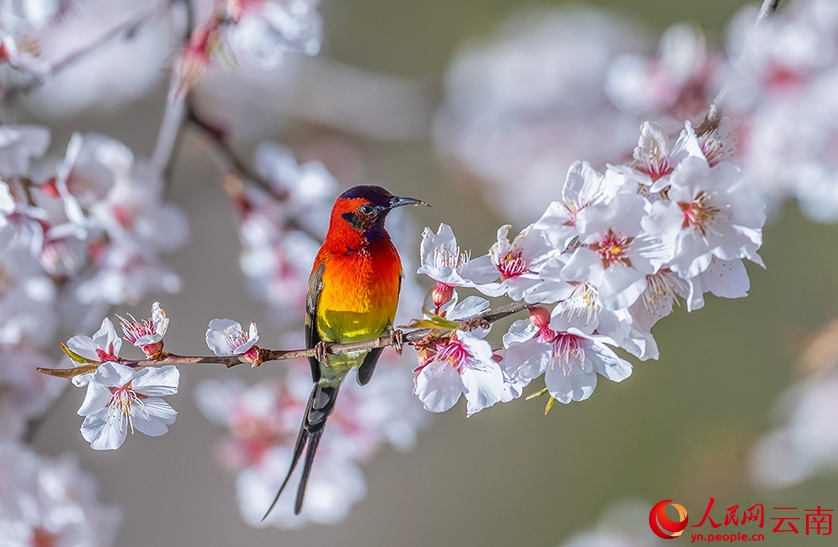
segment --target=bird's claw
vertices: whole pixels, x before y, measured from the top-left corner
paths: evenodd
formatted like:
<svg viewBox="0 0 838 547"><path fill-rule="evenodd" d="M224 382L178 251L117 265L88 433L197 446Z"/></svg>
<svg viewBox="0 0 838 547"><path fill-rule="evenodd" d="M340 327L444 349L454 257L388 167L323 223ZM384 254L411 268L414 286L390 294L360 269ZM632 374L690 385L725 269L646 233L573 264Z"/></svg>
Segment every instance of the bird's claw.
<svg viewBox="0 0 838 547"><path fill-rule="evenodd" d="M486 329L492 325L482 317L475 317L464 321L463 320L461 329L465 331L470 331L475 330L479 328Z"/></svg>
<svg viewBox="0 0 838 547"><path fill-rule="evenodd" d="M328 351L328 347L325 341L319 341L314 347L314 357L320 362L327 366L329 365Z"/></svg>
<svg viewBox="0 0 838 547"><path fill-rule="evenodd" d="M397 354L401 355L403 350L405 339L403 331L397 329L392 332L390 339L390 343L395 350Z"/></svg>

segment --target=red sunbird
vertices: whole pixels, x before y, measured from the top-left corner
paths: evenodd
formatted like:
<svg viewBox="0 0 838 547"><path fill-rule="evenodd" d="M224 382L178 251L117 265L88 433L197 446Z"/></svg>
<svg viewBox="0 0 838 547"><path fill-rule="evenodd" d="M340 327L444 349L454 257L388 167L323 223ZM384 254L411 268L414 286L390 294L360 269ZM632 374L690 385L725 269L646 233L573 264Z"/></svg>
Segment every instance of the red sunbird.
<svg viewBox="0 0 838 547"><path fill-rule="evenodd" d="M380 186L356 186L342 193L333 206L328 234L315 259L308 286L305 324L306 348L315 348L323 358L309 358L314 384L295 446L290 468L274 500L262 520L271 512L288 482L303 452L307 447L302 474L294 507L295 515L300 513L313 460L328 416L332 413L341 383L351 369L357 368L357 380L361 386L369 382L383 347L325 357L324 343L350 343L368 341L392 334L402 277L401 260L385 228L385 218L392 209L407 205L427 205L422 200L394 196Z"/></svg>

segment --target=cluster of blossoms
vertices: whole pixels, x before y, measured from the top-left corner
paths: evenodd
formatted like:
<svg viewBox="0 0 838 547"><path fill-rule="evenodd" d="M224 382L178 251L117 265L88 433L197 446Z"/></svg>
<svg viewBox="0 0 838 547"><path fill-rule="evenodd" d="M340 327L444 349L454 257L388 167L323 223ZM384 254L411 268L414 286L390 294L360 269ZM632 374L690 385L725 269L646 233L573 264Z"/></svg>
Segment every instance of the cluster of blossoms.
<svg viewBox="0 0 838 547"><path fill-rule="evenodd" d="M129 432L133 434L135 430L150 436L164 435L176 417L176 411L161 398L177 393L180 375L176 366L139 367L136 361L125 360L119 356L122 343L110 319L104 318L99 330L92 336L77 335L69 339L63 350L78 367L71 371L73 384L86 387L86 395L78 414L85 417L81 427L82 434L94 450L111 450L119 448L124 442ZM163 340L170 320L156 302L152 310L152 318L141 320L120 318L124 339L141 349L149 360L163 359Z"/></svg>
<svg viewBox="0 0 838 547"><path fill-rule="evenodd" d="M181 284L178 276L159 261L159 254L180 247L187 239L187 223L182 211L162 200L163 184L161 174L134 156L123 144L98 134L73 135L64 158L58 161L36 160L44 155L49 143L49 130L35 126L0 126L0 317L0 353L5 364L0 370L0 385L9 404L0 417L3 435L21 436L27 421L43 413L62 385L36 377L34 367L50 367L53 361L38 351L53 345L58 324L76 324L80 330L91 327L91 320L109 305L139 300L150 291L177 291Z"/></svg>
<svg viewBox="0 0 838 547"><path fill-rule="evenodd" d="M838 76L838 5L831 0L798 0L789 3L787 7L751 33L749 22L753 20L753 10L746 11L732 22L729 42L730 56L743 55L729 89L728 111L736 123L732 128L739 141L736 157L750 183L769 196L770 204L776 208L785 198L796 198L806 215L817 222L838 222L838 156L835 145L838 140L838 101L834 92Z"/></svg>
<svg viewBox="0 0 838 547"><path fill-rule="evenodd" d="M92 547L107 547L113 544L121 518L121 512L115 507L103 505L97 500L97 486L92 476L80 469L73 457L65 456L57 459L43 458L12 439L0 439L0 459L3 463L0 469L0 536L4 545L15 546L51 546L66 545Z"/></svg>
<svg viewBox="0 0 838 547"><path fill-rule="evenodd" d="M834 187L835 98L838 11L830 0L800 0L785 14L743 40L753 14L742 15L731 28L731 57L744 50L730 94L736 122L704 135L681 121L702 116L733 63L708 49L700 32L682 25L665 32L658 57L644 57L644 38L620 21L598 12L518 19L488 51L473 49L456 62L449 79L449 97L435 127L441 148L492 185L495 198L516 220L541 216L510 241L511 226L502 226L488 254L475 258L461 252L450 226L423 233L420 272L436 281L424 302L412 276L403 281L401 313L424 308L425 317L414 325L437 329L418 343L419 363L413 374L388 350L373 383L362 389L347 381L337 411L322 441L302 514L293 517L290 493L264 523L261 518L284 477L311 386L308 364L292 362L279 381L247 387L232 381L207 381L198 387L197 402L209 419L232 432L219 451L223 465L238 473L239 504L245 521L256 526L290 527L341 520L365 492L360 466L385 442L408 449L427 419L410 390L428 411L445 412L465 396L467 415L518 398L533 380L543 376L548 405L588 399L601 375L618 383L632 374L631 364L614 351L618 347L641 359L658 358L652 327L683 299L688 312L703 306L705 292L732 299L748 293L745 259L758 263L765 204L753 187L767 184L777 196L796 195L812 215L823 220L838 217L838 196ZM0 488L29 482L41 461L4 437L20 438L28 421L45 411L59 387L34 372L51 364L38 350L51 342L59 321L87 331L107 306L137 301L150 293L178 291L181 280L158 257L185 244L188 234L184 213L164 200L166 161L141 161L123 144L98 134L73 135L62 160L31 165L47 151L50 132L38 126L1 126L0 131L0 431L0 450L11 463ZM264 144L256 150L256 176L243 172L235 160L224 185L239 212L242 269L255 296L283 327L302 318L309 272L338 184L319 162L299 163L280 145ZM91 1L84 8L88 13L100 7L125 33L156 37L175 31L190 38L173 57L171 108L202 84L217 63L276 67L287 51L313 55L320 49L322 23L315 0L207 0L203 2ZM121 318L122 339L108 318L93 336L73 336L63 349L77 366L72 383L86 388L81 433L95 450L117 449L132 432L162 436L175 421L176 411L162 398L177 393L180 372L173 366L144 366L118 355L124 338L152 361L162 360L168 318L156 303L149 319ZM15 92L55 75L74 56L100 43L95 40L67 48L58 24L74 2L46 0L38 10L17 2L0 8L0 61L16 69ZM63 532L31 515L48 515L52 506L34 509L24 487L0 491L3 514L16 515L11 525L0 520L0 538L13 525L24 543L57 542ZM258 328L216 318L207 328L207 346L219 357L237 356L257 367L262 361ZM461 289L518 302L530 315L511 324L497 348L487 339L493 324L475 317L490 312L490 301L474 295L459 299ZM146 54L144 70L133 63L127 86L142 90L159 72L162 57ZM834 386L820 381L798 413L821 412ZM97 522L89 484L70 500L82 508L80 521ZM811 437L783 431L765 441L770 448L782 441L804 452ZM158 19L175 22L182 7L195 28L161 32ZM402 250L411 228L394 217L387 225ZM795 479L831 459L814 457L798 465ZM211 133L189 102L189 120ZM60 463L61 478L69 482L74 466ZM801 47L785 47L801 35L808 37ZM65 95L92 97L67 86ZM563 186L555 175L568 171Z"/></svg>
<svg viewBox="0 0 838 547"><path fill-rule="evenodd" d="M410 450L415 442L417 431L427 423L428 415L411 395L411 371L391 352L384 352L375 375L375 381L362 388L350 378L342 386L337 410L332 417L320 444L307 489L306 502L300 515L293 514L294 492L284 494L267 519L261 521L288 471L295 441L311 390L311 371L307 362L291 361L284 364L282 377L249 386L228 378L204 381L197 386L196 403L210 421L229 429L230 435L221 442L217 453L221 465L238 475L236 490L242 519L254 526L272 526L280 528L297 528L309 523L329 524L343 520L356 502L366 495L365 479L359 465L371 458L383 443L389 443L399 450Z"/></svg>
<svg viewBox="0 0 838 547"><path fill-rule="evenodd" d="M658 350L650 329L683 298L689 312L703 306L705 292L728 298L745 296L750 286L743 259L762 264L756 250L761 246L765 215L760 197L746 184L740 170L717 153L725 147L715 133L698 137L688 122L675 143L669 143L662 128L648 122L643 124L631 165L609 165L603 174L584 162L573 163L558 194L539 220L523 229L511 242L508 237L510 226L501 227L488 254L474 259L460 252L451 227L442 225L436 234L428 228L423 235L421 272L436 281L429 298L429 320L441 328L489 309L489 302L474 296L457 303L456 288L471 288L491 297L505 296L529 306L530 319L515 321L503 337L503 349L495 351L485 339L490 324L461 324L454 334L423 340L415 392L430 411L446 411L464 394L468 402L468 413L520 396L524 387L543 374L550 398L565 403L584 400L594 391L598 374L618 383L631 375L631 365L611 349L618 346L641 359L658 358Z"/></svg>
<svg viewBox="0 0 838 547"><path fill-rule="evenodd" d="M296 52L315 56L320 50L322 38L322 19L317 10L318 0L213 0L210 14L206 22L193 30L188 44L174 61L174 69L179 81L178 87L181 93L189 92L200 82L214 60L228 65L231 61L253 63L264 69L272 69L281 64L285 52Z"/></svg>
<svg viewBox="0 0 838 547"><path fill-rule="evenodd" d="M553 186L553 173L564 171L577 158L588 158L598 170L608 162L623 162L630 154L635 128L647 119L661 126L668 137L674 140L686 120L700 120L725 82L727 87L723 109L732 118L721 125L729 140L726 151L743 171L743 177L763 195L772 211L787 197L796 197L807 214L818 222L838 219L838 194L835 178L836 103L834 89L838 71L838 9L832 0L793 0L778 15L754 28L756 7L746 7L730 24L726 52L711 50L699 29L681 24L669 28L660 39L658 54L645 55L647 38L621 16L595 11L562 10L516 17L490 43L465 50L453 63L448 76L446 103L438 114L435 137L441 154L485 183L491 205L522 223L540 211L540 197Z"/></svg>

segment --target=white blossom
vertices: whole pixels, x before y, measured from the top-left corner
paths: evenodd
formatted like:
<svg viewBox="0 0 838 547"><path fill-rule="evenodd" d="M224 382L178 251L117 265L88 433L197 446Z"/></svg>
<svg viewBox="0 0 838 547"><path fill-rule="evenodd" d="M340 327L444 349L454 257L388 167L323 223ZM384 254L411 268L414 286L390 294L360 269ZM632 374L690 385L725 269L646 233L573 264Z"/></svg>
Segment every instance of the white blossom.
<svg viewBox="0 0 838 547"><path fill-rule="evenodd" d="M503 375L498 364L493 358L492 348L488 341L474 336L467 332L458 331L443 347L438 348L434 356L426 363L419 367L415 380L415 393L428 411L435 412L443 412L453 407L463 394L467 401L467 417L502 400L505 394Z"/></svg>
<svg viewBox="0 0 838 547"><path fill-rule="evenodd" d="M622 114L606 97L603 82L611 62L619 54L638 50L643 40L635 28L623 17L604 11L581 7L567 7L553 10L537 9L524 10L509 18L490 39L464 47L452 63L445 81L445 102L436 119L434 138L439 154L467 173L468 183L481 183L481 193L491 206L522 226L544 209L544 195L550 196L557 185L557 175L565 172L574 161L584 158L598 166L623 156L636 140L637 121Z"/></svg>
<svg viewBox="0 0 838 547"><path fill-rule="evenodd" d="M129 432L133 434L135 430L150 436L159 436L168 432L168 426L174 423L177 412L161 398L177 393L180 374L178 369L171 365L160 367L143 367L138 370L113 362L103 362L90 378L85 399L77 414L86 417L81 427L82 435L95 450L112 450L120 447Z"/></svg>
<svg viewBox="0 0 838 547"><path fill-rule="evenodd" d="M711 97L715 95L717 84L712 77L716 62L715 55L708 50L703 32L687 24L676 24L667 28L661 37L656 58L648 58L634 54L625 54L616 58L610 65L604 87L608 96L615 105L626 113L642 117L657 117L664 116L668 126L704 112Z"/></svg>
<svg viewBox="0 0 838 547"><path fill-rule="evenodd" d="M838 435L832 424L832 419L838 411L838 375L833 372L794 384L783 393L776 403L775 415L779 418L778 423L758 440L752 449L750 467L752 479L761 486L772 488L782 488L801 483L819 473L835 470L838 466Z"/></svg>
<svg viewBox="0 0 838 547"><path fill-rule="evenodd" d="M260 3L252 3L255 8L247 6L247 2L236 2L243 6L241 17L230 30L228 40L234 53L250 57L264 68L270 69L280 65L285 52L296 52L311 56L316 55L320 50L322 39L322 19L317 9L318 0L267 0Z"/></svg>
<svg viewBox="0 0 838 547"><path fill-rule="evenodd" d="M675 254L669 262L669 267L686 279L696 276L708 268L713 257L723 260L733 260L745 258L761 263L757 251L762 242L762 228L765 222L764 206L756 193L743 182L740 171L729 163L723 163L711 168L704 159L690 158L680 162L671 176L667 199L653 203L647 227L665 237L675 237Z"/></svg>
<svg viewBox="0 0 838 547"><path fill-rule="evenodd" d="M426 227L422 235L422 240L420 248L421 264L417 273L427 275L439 283L456 287L474 287L476 283L488 283L494 281L499 276L488 255L471 260L469 252L462 252L457 244L456 238L451 227L441 223L436 233Z"/></svg>
<svg viewBox="0 0 838 547"><path fill-rule="evenodd" d="M543 281L538 274L539 270L556 252L542 232L531 225L525 228L511 243L508 238L509 224L498 229L496 242L491 247L488 256L501 279L500 283L491 283L485 284L475 283L475 287L486 295L495 297L507 294L512 300L525 300L531 303L529 296Z"/></svg>
<svg viewBox="0 0 838 547"><path fill-rule="evenodd" d="M569 167L561 192L561 199L550 203L547 209L538 221L534 224L535 228L542 231L553 247L560 251L564 251L574 238L578 236L577 223L577 215L587 207L610 201L619 189L619 185L612 184L613 179L607 179L587 162L576 161Z"/></svg>
<svg viewBox="0 0 838 547"><path fill-rule="evenodd" d="M240 323L229 319L219 319L217 318L210 321L206 334L206 338L207 346L218 356L244 355L250 351L259 339L258 329L255 322L251 322L247 334L243 331Z"/></svg>
<svg viewBox="0 0 838 547"><path fill-rule="evenodd" d="M642 197L635 194L620 193L609 203L589 207L580 212L577 224L579 229L579 240L583 245L575 249L562 270L563 277L570 281L587 282L596 287L603 304L614 309L625 308L634 303L646 287L646 275L654 273L671 258L673 250L671 245L662 238L646 232L642 227L647 201Z"/></svg>
<svg viewBox="0 0 838 547"><path fill-rule="evenodd" d="M120 316L120 325L126 340L132 343L137 347L149 346L161 342L166 333L169 322L164 310L160 307L159 302L155 302L152 306L152 317L139 321L129 314L129 319Z"/></svg>
<svg viewBox="0 0 838 547"><path fill-rule="evenodd" d="M104 318L98 331L91 337L80 335L74 336L68 340L67 345L72 351L92 361L114 361L118 360L118 354L121 347L122 341L116 332L112 322L109 318Z"/></svg>
<svg viewBox="0 0 838 547"><path fill-rule="evenodd" d="M49 408L64 386L61 380L48 377L37 371L35 367L54 368L55 364L51 359L28 348L5 349L0 346L0 438L8 437L19 438L25 433L28 422L43 415Z"/></svg>
<svg viewBox="0 0 838 547"><path fill-rule="evenodd" d="M504 337L505 355L502 365L505 373L512 384L523 387L533 379L543 374L548 391L553 398L565 404L588 399L596 387L598 374L618 383L630 376L632 368L629 362L617 356L606 344L615 343L606 337L586 334L572 327L565 332L557 332L544 322L545 317L536 316L536 319L515 321Z"/></svg>

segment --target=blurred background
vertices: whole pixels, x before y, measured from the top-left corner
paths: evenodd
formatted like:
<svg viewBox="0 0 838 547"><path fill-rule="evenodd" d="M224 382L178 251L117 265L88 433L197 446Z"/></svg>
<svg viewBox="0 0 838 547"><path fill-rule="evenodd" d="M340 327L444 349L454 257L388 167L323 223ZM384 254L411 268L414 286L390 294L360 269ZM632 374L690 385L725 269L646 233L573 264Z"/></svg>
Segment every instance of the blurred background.
<svg viewBox="0 0 838 547"><path fill-rule="evenodd" d="M181 392L169 399L179 413L170 433L158 439L134 434L118 452L94 452L79 434L81 390L67 390L36 433L33 446L44 456L76 451L81 466L98 477L102 501L120 505L125 514L115 545L453 545L557 545L595 525L609 506L631 498L647 510L661 499L673 499L689 508L691 523L698 522L711 496L716 499L715 516L733 504L833 509L838 502L834 472L781 489L761 489L750 482L749 455L755 442L771 427L773 402L801 374L795 365L812 334L838 313L838 259L832 250L838 227L812 223L791 203L771 218L761 251L767 270L749 264L750 297L737 300L708 299L706 306L694 314L680 308L654 328L661 359L636 363L633 375L620 385L603 381L588 402L557 406L545 417L542 399L498 405L466 419L463 403L434 419L411 451L400 453L386 447L364 466L368 492L344 521L332 526L312 525L299 530L255 529L242 522L235 497L235 476L218 466L216 444L225 431L209 422L195 406L193 388L202 380L229 374L250 383L275 375L280 363L258 368L182 367ZM257 142L268 138L286 144L298 159L320 159L344 186L374 180L397 194L425 199L435 208L409 211L416 229L413 245L400 248L417 262L420 227L452 224L461 245L481 255L492 243L498 225L512 221L514 232L538 217L521 209L504 209L497 188L438 152L446 122L435 112L449 100L445 74L464 46L492 39L508 17L530 7L527 2L508 0L426 0L418 3L375 0L322 0L323 48L316 58L286 58L287 72L252 95L245 86L232 92L241 96L227 104L223 90L199 89L194 100L211 116L239 116L250 121L231 128L230 141L243 158L250 158ZM178 294L151 298L121 310L141 317L159 299L171 320L165 347L180 354L206 354L204 327L215 316L262 324L262 346L281 347L280 336L271 334L264 304L250 298L240 271L236 216L203 140L186 131L167 197L186 211L191 229L190 245L164 259L184 280ZM123 141L138 154L151 155L167 93L166 73L159 72L142 84L146 89L120 104L62 109L37 97L23 118L52 127L54 153L60 155L72 131L96 131ZM634 38L611 46L653 54L660 32L675 22L690 22L704 31L708 44L723 44L726 24L745 3L731 0L679 2L645 0L633 2L591 2L587 4L612 10L638 30ZM773 534L766 523L766 542L771 545L827 544L830 539ZM522 200L543 209L551 199L540 186ZM537 10L561 6L562 2L538 2ZM637 524L651 538L643 511Z"/></svg>

